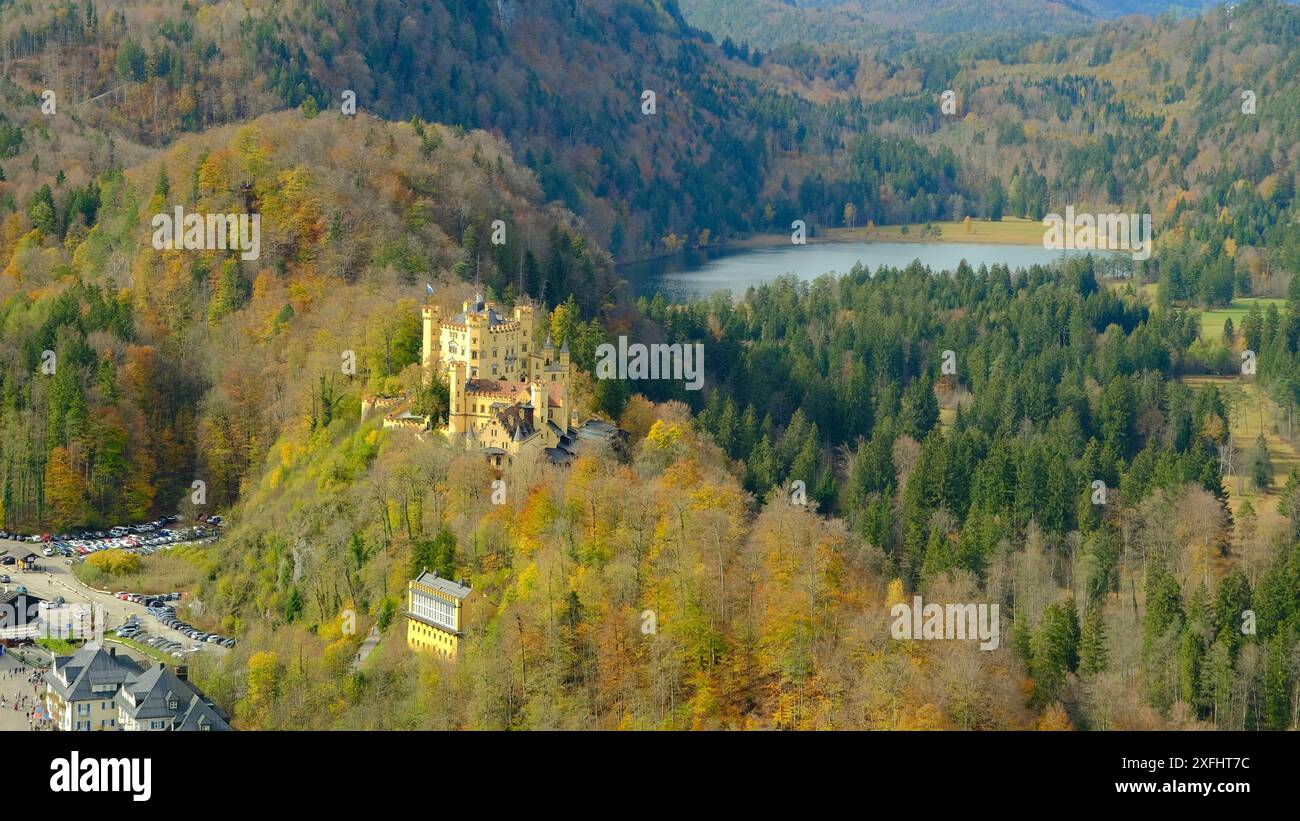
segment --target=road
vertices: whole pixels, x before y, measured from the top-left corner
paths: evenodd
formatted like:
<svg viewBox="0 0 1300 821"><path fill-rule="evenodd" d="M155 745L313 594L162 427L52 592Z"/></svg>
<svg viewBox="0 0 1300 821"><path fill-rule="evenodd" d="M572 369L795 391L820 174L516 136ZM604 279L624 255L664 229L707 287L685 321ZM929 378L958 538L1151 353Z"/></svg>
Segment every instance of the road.
<svg viewBox="0 0 1300 821"><path fill-rule="evenodd" d="M143 629L153 636L161 636L179 642L188 647L196 643L194 640L162 625L141 605L120 600L108 593L102 593L92 590L81 583L72 572L68 562L75 561L58 556L40 558L41 571L32 572L20 571L8 566L1 571L13 578L13 584L25 585L31 594L47 600L63 596L68 603L85 603L102 607L106 615L105 633L119 626L131 615L136 615ZM203 643L203 651L223 655L228 649L215 644ZM22 544L14 541L0 540L0 548ZM40 545L25 545L39 552Z"/></svg>
<svg viewBox="0 0 1300 821"><path fill-rule="evenodd" d="M353 672L358 671L380 641L380 635L377 623L372 628L370 632L360 648L352 663L351 668Z"/></svg>

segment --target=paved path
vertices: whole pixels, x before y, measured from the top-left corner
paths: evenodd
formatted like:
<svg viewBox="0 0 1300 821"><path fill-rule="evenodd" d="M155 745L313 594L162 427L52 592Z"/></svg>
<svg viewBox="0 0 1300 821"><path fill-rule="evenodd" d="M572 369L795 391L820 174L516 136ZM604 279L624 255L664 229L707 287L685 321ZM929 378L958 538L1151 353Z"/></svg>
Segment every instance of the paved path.
<svg viewBox="0 0 1300 821"><path fill-rule="evenodd" d="M359 670L380 640L380 633L376 623L372 628L359 650L352 664L351 668L353 672Z"/></svg>

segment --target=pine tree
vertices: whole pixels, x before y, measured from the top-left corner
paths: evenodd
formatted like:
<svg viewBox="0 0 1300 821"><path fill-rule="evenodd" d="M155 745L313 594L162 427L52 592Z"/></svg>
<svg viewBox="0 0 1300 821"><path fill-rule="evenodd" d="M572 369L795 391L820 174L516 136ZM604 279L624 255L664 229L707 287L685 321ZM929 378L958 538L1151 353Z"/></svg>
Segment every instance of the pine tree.
<svg viewBox="0 0 1300 821"><path fill-rule="evenodd" d="M1291 470L1281 495L1278 505L1278 513L1290 519L1294 526L1300 526L1300 467ZM1300 275L1295 278L1300 281Z"/></svg>
<svg viewBox="0 0 1300 821"><path fill-rule="evenodd" d="M748 488L757 495L761 497L776 484L778 472L776 462L777 458L768 436L764 435L755 446L748 459L747 482Z"/></svg>
<svg viewBox="0 0 1300 821"><path fill-rule="evenodd" d="M1231 650L1221 638L1212 644L1202 665L1201 682L1204 702L1210 706L1216 728L1223 726L1229 720L1234 690L1235 674Z"/></svg>
<svg viewBox="0 0 1300 821"><path fill-rule="evenodd" d="M1273 485L1274 471L1266 441L1262 433L1257 437L1255 452L1252 461L1251 473L1252 481L1256 488L1262 491L1267 489Z"/></svg>
<svg viewBox="0 0 1300 821"><path fill-rule="evenodd" d="M1278 631L1269 642L1268 646L1263 686L1263 721L1266 728L1276 730L1287 730L1291 723L1291 694L1292 682L1289 647L1286 631Z"/></svg>
<svg viewBox="0 0 1300 821"><path fill-rule="evenodd" d="M1029 673L1034 685L1032 703L1041 707L1056 701L1061 695L1067 680L1067 674L1076 670L1079 662L1080 629L1073 600L1065 602L1055 602L1044 610L1042 620L1030 643Z"/></svg>
<svg viewBox="0 0 1300 821"><path fill-rule="evenodd" d="M1216 593L1213 611L1213 624L1217 640L1224 642L1234 657L1239 646L1244 637L1241 631L1243 613L1251 608L1251 591L1248 579L1240 568L1233 568L1220 582Z"/></svg>
<svg viewBox="0 0 1300 821"><path fill-rule="evenodd" d="M28 205L28 212L33 228L46 235L57 235L57 222L52 193L48 185L44 185L33 196Z"/></svg>
<svg viewBox="0 0 1300 821"><path fill-rule="evenodd" d="M1190 706L1198 708L1201 704L1201 669L1205 654L1204 639L1198 630L1189 629L1183 634L1179 651L1179 694L1182 701Z"/></svg>
<svg viewBox="0 0 1300 821"><path fill-rule="evenodd" d="M1099 603L1091 605L1081 633L1079 656L1079 672L1088 675L1104 672L1109 667L1109 653L1102 609Z"/></svg>
<svg viewBox="0 0 1300 821"><path fill-rule="evenodd" d="M216 290L209 304L208 316L209 322L216 323L242 306L246 296L245 282L239 271L238 264L232 259L223 260Z"/></svg>
<svg viewBox="0 0 1300 821"><path fill-rule="evenodd" d="M285 606L285 617L287 621L292 622L297 619L304 609L304 604L301 593L297 587L294 587Z"/></svg>

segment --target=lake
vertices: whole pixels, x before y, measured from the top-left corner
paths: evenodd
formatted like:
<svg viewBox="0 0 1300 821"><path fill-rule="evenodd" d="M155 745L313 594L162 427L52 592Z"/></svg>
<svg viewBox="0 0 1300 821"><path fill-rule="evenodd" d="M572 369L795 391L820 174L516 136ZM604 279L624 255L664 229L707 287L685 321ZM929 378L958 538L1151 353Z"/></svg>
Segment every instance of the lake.
<svg viewBox="0 0 1300 821"><path fill-rule="evenodd" d="M716 249L695 250L669 257L623 266L618 271L629 282L636 296L652 296L657 292L674 301L691 301L722 291L730 291L734 298L742 297L747 288L767 282L787 273L795 273L800 279L811 280L829 271L844 275L859 261L874 271L878 266L905 267L915 260L935 271L954 270L963 258L974 268L999 263L1015 268L1049 263L1068 255L1081 255L1088 252L1079 250L1059 251L1032 245L946 243L940 242L845 242L779 246L736 250Z"/></svg>

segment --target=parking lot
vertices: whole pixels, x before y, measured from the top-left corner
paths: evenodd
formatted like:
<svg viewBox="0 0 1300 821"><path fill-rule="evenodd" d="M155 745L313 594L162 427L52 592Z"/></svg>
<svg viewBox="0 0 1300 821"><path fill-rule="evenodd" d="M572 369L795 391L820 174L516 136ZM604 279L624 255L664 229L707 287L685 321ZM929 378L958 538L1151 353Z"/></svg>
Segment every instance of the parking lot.
<svg viewBox="0 0 1300 821"><path fill-rule="evenodd" d="M219 538L222 519L219 515L190 526L177 527L178 516L169 516L162 519L137 525L123 525L104 531L85 531L74 534L20 534L0 531L0 540L10 540L25 544L38 545L40 553L47 558L62 556L68 558L85 557L97 552L114 549L141 555L150 555L183 543L213 543Z"/></svg>
<svg viewBox="0 0 1300 821"><path fill-rule="evenodd" d="M179 594L164 596L144 597L116 594L119 599L126 596L128 601L134 598L143 598L138 603L143 605L151 618L147 620L133 614L112 632L119 637L142 643L179 659L192 652L197 652L208 646L214 648L233 648L236 642L234 638L199 630L181 619L176 614L174 602L180 598ZM188 642L168 637L167 631L182 635Z"/></svg>
<svg viewBox="0 0 1300 821"><path fill-rule="evenodd" d="M216 641L209 641L211 636L176 618L175 611L156 608L152 612L147 605L152 604L174 608L180 601L181 593L140 595L127 592L97 591L83 585L72 572L72 565L91 553L113 548L146 554L188 543L214 541L219 535L219 516L216 521L183 528L176 528L154 525L154 529L123 536L106 531L101 535L87 533L76 539L51 536L51 542L41 543L41 553L48 556L43 564L30 569L14 566L0 567L0 586L25 586L33 595L58 604L93 604L103 609L106 640L114 638L118 629L126 628L123 638L149 645L160 652L179 660L194 652L225 653L233 643L232 637L218 636ZM14 546L14 534L0 533L0 546ZM29 543L29 537L21 537L20 543ZM229 639L231 644L218 643Z"/></svg>

